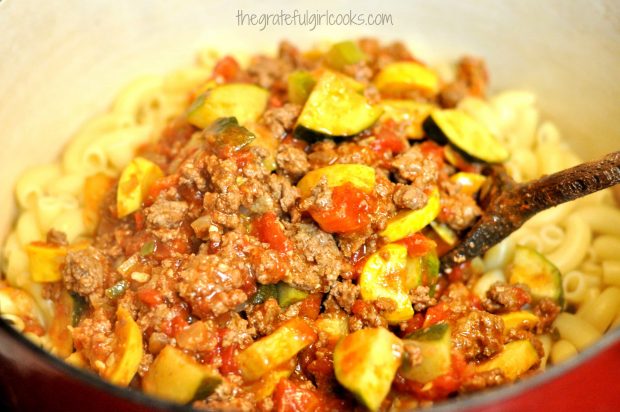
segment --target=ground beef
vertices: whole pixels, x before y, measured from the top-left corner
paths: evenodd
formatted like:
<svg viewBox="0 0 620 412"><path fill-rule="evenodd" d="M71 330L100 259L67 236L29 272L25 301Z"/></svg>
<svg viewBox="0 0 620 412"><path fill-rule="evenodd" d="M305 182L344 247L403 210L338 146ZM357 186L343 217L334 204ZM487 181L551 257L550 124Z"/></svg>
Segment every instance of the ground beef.
<svg viewBox="0 0 620 412"><path fill-rule="evenodd" d="M502 385L508 382L508 380L500 369L496 368L488 371L478 372L468 376L466 378L462 383L459 389L460 393L468 393L478 391L484 389Z"/></svg>
<svg viewBox="0 0 620 412"><path fill-rule="evenodd" d="M366 61L363 60L357 63L347 65L343 68L343 72L358 81L364 83L369 83L373 76L373 70L371 69Z"/></svg>
<svg viewBox="0 0 620 412"><path fill-rule="evenodd" d="M308 157L311 169L315 169L337 163L342 164L364 164L374 166L378 164L381 159L377 154L377 152L368 145L363 145L356 142L344 142L337 145L331 140L323 140L312 145Z"/></svg>
<svg viewBox="0 0 620 412"><path fill-rule="evenodd" d="M336 281L331 287L327 299L332 301L340 308L349 314L356 299L357 300L360 294L359 286L354 284L349 280L345 281Z"/></svg>
<svg viewBox="0 0 620 412"><path fill-rule="evenodd" d="M67 254L62 271L64 283L68 290L75 292L82 296L86 297L92 294L102 294L106 282L108 267L108 262L106 256L97 249L91 246L86 248L75 250L70 250Z"/></svg>
<svg viewBox="0 0 620 412"><path fill-rule="evenodd" d="M256 329L250 325L249 321L243 318L237 313L232 312L223 325L223 326L226 331L222 337L221 343L224 348L234 345L237 345L243 348L248 346L252 343L254 335L256 337Z"/></svg>
<svg viewBox="0 0 620 412"><path fill-rule="evenodd" d="M191 307L192 313L200 318L211 318L225 313L230 310L234 310L248 299L246 292L248 285L254 285L254 279L249 266L248 260L242 245L247 242L246 238L234 232L229 232L222 238L222 245L218 253L209 255L201 253L190 257L185 265L183 270L179 272L178 289L180 296L188 302Z"/></svg>
<svg viewBox="0 0 620 412"><path fill-rule="evenodd" d="M112 323L108 314L102 307L92 312L90 316L83 318L79 324L73 330L73 338L75 350L82 354L96 371L101 373L105 368L105 362L112 352L114 348L114 343L115 337L112 332Z"/></svg>
<svg viewBox="0 0 620 412"><path fill-rule="evenodd" d="M301 197L297 187L293 186L290 180L282 176L273 174L269 175L267 184L270 191L270 196L272 199L274 204L279 207L280 210L285 213L290 213L293 209L297 200Z"/></svg>
<svg viewBox="0 0 620 412"><path fill-rule="evenodd" d="M147 227L151 229L171 229L179 227L182 223L188 210L188 204L184 201L171 201L163 199L158 199L150 206L144 209L144 213L146 218Z"/></svg>
<svg viewBox="0 0 620 412"><path fill-rule="evenodd" d="M260 336L264 336L269 334L274 331L277 326L280 315L282 311L276 299L272 298L268 298L264 303L252 306L246 311L249 324L256 332Z"/></svg>
<svg viewBox="0 0 620 412"><path fill-rule="evenodd" d="M291 270L286 274L285 282L308 291L327 291L332 283L343 273L351 270L350 264L343 257L332 235L321 230L314 223L292 223L285 226L287 235L293 242L298 252L291 256L290 266Z"/></svg>
<svg viewBox="0 0 620 412"><path fill-rule="evenodd" d="M279 169L284 175L290 178L295 182L308 172L310 167L306 153L302 150L290 144L280 144L276 157L276 162Z"/></svg>
<svg viewBox="0 0 620 412"><path fill-rule="evenodd" d="M275 137L282 138L287 132L291 131L295 123L295 122L301 111L301 106L293 103L287 103L280 107L275 107L267 109L263 115L263 120L265 124L271 131Z"/></svg>
<svg viewBox="0 0 620 412"><path fill-rule="evenodd" d="M388 324L387 320L385 318L385 313L391 312L396 309L396 303L390 299L386 298L380 298L374 301L355 300L352 310L352 316L349 317L349 328L351 332L367 327L382 327L387 328Z"/></svg>
<svg viewBox="0 0 620 412"><path fill-rule="evenodd" d="M437 163L422 153L419 145L414 145L406 151L394 158L391 162L391 166L397 176L405 181L411 182L417 187L422 190L426 190L431 188L431 186L435 186L438 178L438 170Z"/></svg>
<svg viewBox="0 0 620 412"><path fill-rule="evenodd" d="M553 300L549 298L543 298L535 304L533 310L534 314L539 317L539 322L536 328L538 334L545 333L549 332L553 323L557 316L561 311L560 306Z"/></svg>
<svg viewBox="0 0 620 412"><path fill-rule="evenodd" d="M488 82L488 73L484 61L477 58L468 56L460 60L457 66L457 71L455 80L447 84L441 91L439 95L439 101L442 106L450 108L456 106L461 100L467 96L472 96L482 98L486 95L486 91Z"/></svg>
<svg viewBox="0 0 620 412"><path fill-rule="evenodd" d="M284 279L285 273L283 270L284 267L281 254L275 250L267 248L261 248L254 251L252 262L252 268L257 281L261 284L267 285L268 284L275 284Z"/></svg>
<svg viewBox="0 0 620 412"><path fill-rule="evenodd" d="M428 202L428 196L420 188L413 185L409 185L397 184L392 197L394 203L398 208L416 210L421 208Z"/></svg>
<svg viewBox="0 0 620 412"><path fill-rule="evenodd" d="M215 388L215 392L208 397L205 401L197 401L192 406L197 409L211 411L222 411L251 412L256 410L256 404L254 392L244 390L242 378L238 375L230 374L225 376L223 382Z"/></svg>
<svg viewBox="0 0 620 412"><path fill-rule="evenodd" d="M256 56L251 62L247 70L248 75L251 81L265 88L269 89L273 88L278 89L286 88L286 81L288 74L293 68L291 64L284 59L265 56Z"/></svg>
<svg viewBox="0 0 620 412"><path fill-rule="evenodd" d="M430 296L430 288L427 286L418 286L409 293L409 296L416 312L422 311L431 306L435 305L437 302L436 298Z"/></svg>
<svg viewBox="0 0 620 412"><path fill-rule="evenodd" d="M458 231L466 229L473 225L482 212L480 208L472 197L463 193L457 193L453 195L442 195L440 199L441 205L441 211L438 217L439 221L447 224L454 229Z"/></svg>
<svg viewBox="0 0 620 412"><path fill-rule="evenodd" d="M457 320L452 333L455 347L462 353L467 361L483 358L488 358L501 351L504 343L503 337L504 325L501 317L478 310L474 310L466 316Z"/></svg>
<svg viewBox="0 0 620 412"><path fill-rule="evenodd" d="M328 184L327 179L324 175L314 187L313 187L309 196L303 199L299 206L300 210L305 211L311 209L311 208L319 210L328 210L333 207L332 200L332 196L333 192L331 187Z"/></svg>
<svg viewBox="0 0 620 412"><path fill-rule="evenodd" d="M531 298L527 286L518 284L507 284L503 282L495 282L486 293L486 297L482 302L484 309L492 313L504 313L517 311L524 305L530 302Z"/></svg>

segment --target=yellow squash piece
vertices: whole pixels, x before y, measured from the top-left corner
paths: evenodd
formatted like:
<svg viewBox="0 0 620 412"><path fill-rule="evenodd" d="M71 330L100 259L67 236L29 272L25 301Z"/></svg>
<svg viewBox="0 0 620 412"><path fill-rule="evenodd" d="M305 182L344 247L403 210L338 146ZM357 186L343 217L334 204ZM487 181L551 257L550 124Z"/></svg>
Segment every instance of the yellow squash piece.
<svg viewBox="0 0 620 412"><path fill-rule="evenodd" d="M115 356L110 365L103 373L103 377L113 383L122 386L126 386L130 383L137 371L143 355L143 344L142 333L139 327L130 314L125 308L119 307L117 311L117 317L114 334L117 338L115 350L111 356Z"/></svg>
<svg viewBox="0 0 620 412"><path fill-rule="evenodd" d="M347 317L345 315L331 314L321 314L315 322L316 327L327 336L327 341L334 344L349 333L349 329Z"/></svg>
<svg viewBox="0 0 620 412"><path fill-rule="evenodd" d="M340 186L346 183L350 183L357 188L367 193L373 192L375 185L375 179L376 177L374 168L365 165L357 164L334 164L308 172L298 183L297 187L300 191L302 197L308 197L313 189L324 176L327 180L327 184L329 188Z"/></svg>
<svg viewBox="0 0 620 412"><path fill-rule="evenodd" d="M440 197L439 192L436 188L430 195L427 203L423 208L416 210L405 210L400 212L389 220L385 229L379 234L390 242L394 242L414 234L422 229L435 219L438 215L440 211Z"/></svg>
<svg viewBox="0 0 620 412"><path fill-rule="evenodd" d="M424 91L431 95L435 95L439 91L440 83L437 74L432 70L418 63L412 62L395 62L384 67L374 80L374 84L381 92L390 93L399 93L414 89L419 89Z"/></svg>
<svg viewBox="0 0 620 412"><path fill-rule="evenodd" d="M222 381L219 371L210 366L200 364L181 350L168 345L160 352L142 381L142 386L145 393L166 400L184 404L198 398L203 398L211 394Z"/></svg>
<svg viewBox="0 0 620 412"><path fill-rule="evenodd" d="M269 97L269 91L253 84L239 83L229 83L211 89L200 95L192 104L188 110L187 118L190 123L199 128L204 128L208 126L218 118L227 117L235 117L240 125L244 125L249 122L254 122L258 120L266 108Z"/></svg>
<svg viewBox="0 0 620 412"><path fill-rule="evenodd" d="M511 342L505 345L503 351L496 355L491 359L476 366L475 371L480 372L488 371L499 368L510 381L512 382L539 362L539 357L537 351L529 340L520 340Z"/></svg>
<svg viewBox="0 0 620 412"><path fill-rule="evenodd" d="M425 135L422 126L424 121L436 106L432 104L409 100L383 99L380 104L384 111L380 120L384 120L391 119L398 123L406 123L405 133L409 139L422 139Z"/></svg>
<svg viewBox="0 0 620 412"><path fill-rule="evenodd" d="M238 364L242 375L246 382L250 382L255 381L278 367L278 366L294 357L300 351L316 341L317 337L316 333L305 321L300 318L293 318L280 326L271 334L255 342L239 354L236 358Z"/></svg>
<svg viewBox="0 0 620 412"><path fill-rule="evenodd" d="M362 299L366 301L372 301L381 298L389 298L397 305L397 309L384 315L390 324L397 324L413 317L414 311L408 294L407 285L407 276L406 269L408 252L406 246L401 244L389 244L384 246L369 257L364 266L360 275L359 282Z"/></svg>
<svg viewBox="0 0 620 412"><path fill-rule="evenodd" d="M372 126L382 113L381 107L372 105L362 93L364 86L350 77L329 70L325 70L310 94L298 119L296 133L299 134L300 127L313 133L331 136L350 136L355 135Z"/></svg>
<svg viewBox="0 0 620 412"><path fill-rule="evenodd" d="M149 189L155 181L163 176L162 170L154 163L142 157L137 157L125 168L121 174L118 184L117 195L117 213L119 218L124 217L140 209Z"/></svg>
<svg viewBox="0 0 620 412"><path fill-rule="evenodd" d="M355 332L343 338L336 347L333 355L335 375L340 384L350 391L371 411L377 411L390 390L395 375L402 362L403 345L400 339L385 328L366 328Z"/></svg>
<svg viewBox="0 0 620 412"><path fill-rule="evenodd" d="M446 323L440 323L415 332L403 341L405 347L410 345L419 349L422 359L420 363L414 363L406 355L400 370L401 375L406 378L424 384L430 382L436 378L450 372L452 366L451 353L451 327Z"/></svg>
<svg viewBox="0 0 620 412"><path fill-rule="evenodd" d="M83 217L84 225L89 233L94 233L98 225L100 217L100 208L105 196L114 183L114 179L111 177L103 173L97 173L86 178L84 184L83 192L84 196L84 202Z"/></svg>
<svg viewBox="0 0 620 412"><path fill-rule="evenodd" d="M486 177L480 174L474 173L462 172L458 172L450 177L450 181L457 184L461 186L461 192L470 195L474 195L480 188L485 181Z"/></svg>
<svg viewBox="0 0 620 412"><path fill-rule="evenodd" d="M40 282L44 283L61 281L62 277L60 266L64 261L67 251L66 247L38 242L29 243L25 248L29 259L29 267L31 278L34 282Z"/></svg>
<svg viewBox="0 0 620 412"><path fill-rule="evenodd" d="M504 322L504 331L506 335L511 329L528 330L532 330L538 324L540 320L537 316L532 313L528 311L518 311L512 312L506 314L500 315Z"/></svg>

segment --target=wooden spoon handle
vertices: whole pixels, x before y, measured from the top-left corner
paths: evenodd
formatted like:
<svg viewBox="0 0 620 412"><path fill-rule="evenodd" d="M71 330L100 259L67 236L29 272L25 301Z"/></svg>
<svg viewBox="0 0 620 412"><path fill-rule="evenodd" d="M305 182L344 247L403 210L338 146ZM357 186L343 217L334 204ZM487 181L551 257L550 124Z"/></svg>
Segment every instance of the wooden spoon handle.
<svg viewBox="0 0 620 412"><path fill-rule="evenodd" d="M613 152L598 160L581 164L524 184L516 185L504 184L504 190L497 190L487 201L486 209L481 217L458 245L441 258L442 266L448 270L453 266L472 258L481 255L520 227L530 218L541 211L615 185L620 183L620 152Z"/></svg>

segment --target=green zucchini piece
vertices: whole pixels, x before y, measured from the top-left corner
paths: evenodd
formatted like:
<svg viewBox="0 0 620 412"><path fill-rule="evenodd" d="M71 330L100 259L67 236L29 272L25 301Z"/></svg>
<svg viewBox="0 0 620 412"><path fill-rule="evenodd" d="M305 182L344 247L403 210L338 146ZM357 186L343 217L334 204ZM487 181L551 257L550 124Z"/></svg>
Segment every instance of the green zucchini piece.
<svg viewBox="0 0 620 412"><path fill-rule="evenodd" d="M252 299L252 303L254 305L263 303L270 298L278 298L278 293L277 286L273 284L264 285L262 283L258 288L257 292Z"/></svg>
<svg viewBox="0 0 620 412"><path fill-rule="evenodd" d="M436 221L433 221L429 223L431 227L434 231L444 242L450 246L454 246L458 241L458 237L454 230L447 225Z"/></svg>
<svg viewBox="0 0 620 412"><path fill-rule="evenodd" d="M532 297L535 301L544 298L550 298L560 305L563 305L563 296L562 277L560 272L555 265L547 259L541 254L532 249L521 245L516 245L515 254L512 262L507 269L509 284L522 283L528 286Z"/></svg>
<svg viewBox="0 0 620 412"><path fill-rule="evenodd" d="M409 61L402 61L389 64L383 68L375 78L374 83L380 92L391 94L395 93L397 94L411 90L421 90L431 95L435 95L439 91L440 83L438 76L433 70L418 63Z"/></svg>
<svg viewBox="0 0 620 412"><path fill-rule="evenodd" d="M443 110L435 110L426 119L423 124L423 128L428 136L442 144L449 142L457 148L476 159L491 163L500 163L508 159L509 153L506 149L485 126L467 114L456 109L447 109Z"/></svg>
<svg viewBox="0 0 620 412"><path fill-rule="evenodd" d="M439 190L435 188L429 196L427 204L420 209L414 210L403 210L399 212L389 220L384 230L379 234L390 242L394 242L405 238L421 230L433 221L440 213L441 207Z"/></svg>
<svg viewBox="0 0 620 412"><path fill-rule="evenodd" d="M256 85L241 83L232 83L219 86L209 90L199 96L192 104L188 110L187 119L189 123L200 128L204 128L208 126L218 118L227 117L235 117L241 125L258 120L266 108L270 92Z"/></svg>
<svg viewBox="0 0 620 412"><path fill-rule="evenodd" d="M210 366L200 364L177 348L167 345L159 354L142 380L143 389L145 393L166 400L184 404L196 399L201 399L211 394L222 381L222 378L217 370Z"/></svg>
<svg viewBox="0 0 620 412"><path fill-rule="evenodd" d="M382 328L367 328L355 332L342 338L335 348L333 355L335 375L340 384L353 393L366 407L372 411L378 410L382 402L389 392L395 375L401 363L403 348L402 341L386 329Z"/></svg>
<svg viewBox="0 0 620 412"><path fill-rule="evenodd" d="M353 136L372 126L382 113L381 107L371 105L368 100L363 94L363 86L351 78L341 74L326 70L319 79L307 100L297 122L295 133L298 137L316 140L317 136L322 137Z"/></svg>
<svg viewBox="0 0 620 412"><path fill-rule="evenodd" d="M237 151L243 148L249 144L255 139L255 135L246 128L240 125L235 117L226 117L217 119L206 128L203 134L206 143L208 147L216 151L223 149L226 147Z"/></svg>
<svg viewBox="0 0 620 412"><path fill-rule="evenodd" d="M343 41L333 45L325 55L325 62L331 67L337 70L342 70L345 66L357 63L366 59L366 55L364 53L356 43L352 41Z"/></svg>
<svg viewBox="0 0 620 412"><path fill-rule="evenodd" d="M427 383L449 372L452 364L451 355L451 329L448 323L440 323L415 332L407 337L403 342L404 346L411 345L417 347L421 350L422 359L422 363L413 363L405 356L403 363L400 369L400 374L406 378L421 383Z"/></svg>
<svg viewBox="0 0 620 412"><path fill-rule="evenodd" d="M283 282L277 283L277 299L280 307L285 308L293 304L301 301L305 299L309 294L309 293L303 290L298 289Z"/></svg>
<svg viewBox="0 0 620 412"><path fill-rule="evenodd" d="M489 360L476 366L475 369L476 372L483 372L495 369L500 369L509 380L513 381L538 363L540 359L536 350L532 343L528 340L517 340L509 343L505 345L503 351L493 357Z"/></svg>
<svg viewBox="0 0 620 412"><path fill-rule="evenodd" d="M316 80L309 72L303 71L295 71L289 75L287 83L288 95L290 102L297 104L304 104L308 98L312 90L316 84Z"/></svg>
<svg viewBox="0 0 620 412"><path fill-rule="evenodd" d="M406 271L407 275L407 287L409 291L419 286L429 286L431 298L434 294L434 289L439 277L440 262L436 251L432 251L422 256L418 256L414 257L408 256L407 259Z"/></svg>

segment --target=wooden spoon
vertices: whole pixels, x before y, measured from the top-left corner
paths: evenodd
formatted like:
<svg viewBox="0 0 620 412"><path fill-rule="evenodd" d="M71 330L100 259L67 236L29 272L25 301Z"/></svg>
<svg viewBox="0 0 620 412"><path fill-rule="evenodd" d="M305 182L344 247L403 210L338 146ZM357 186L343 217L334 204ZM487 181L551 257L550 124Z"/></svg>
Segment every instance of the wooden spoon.
<svg viewBox="0 0 620 412"><path fill-rule="evenodd" d="M441 258L442 267L448 271L452 267L482 254L523 225L530 218L541 211L615 185L620 183L620 152L613 152L598 160L589 162L522 184L515 183L500 167L491 167L489 183L481 190L480 203L484 210L483 214L458 245Z"/></svg>

